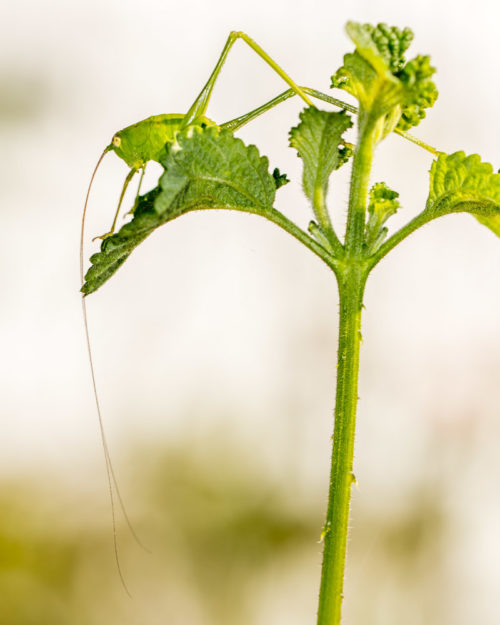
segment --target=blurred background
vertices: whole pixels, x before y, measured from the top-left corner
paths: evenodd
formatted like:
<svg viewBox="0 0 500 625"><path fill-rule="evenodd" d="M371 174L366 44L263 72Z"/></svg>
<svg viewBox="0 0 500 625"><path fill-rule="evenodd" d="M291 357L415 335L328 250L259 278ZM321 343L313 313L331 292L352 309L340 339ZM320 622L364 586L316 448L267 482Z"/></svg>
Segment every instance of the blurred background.
<svg viewBox="0 0 500 625"><path fill-rule="evenodd" d="M1 260L0 611L1 625L75 624L289 625L314 623L321 561L320 535L326 507L335 379L337 294L333 275L309 252L268 222L248 215L219 212L193 213L156 232L88 303L98 385L115 468L132 522L151 555L136 546L119 515L118 538L122 568L133 599L121 587L114 560L109 500L82 325L78 269L79 229L83 202L92 168L115 131L153 114L185 112L207 78L231 29L245 30L300 83L328 92L329 78L352 47L343 30L347 19L412 26L416 35L410 54L431 54L441 97L415 134L443 151L466 150L500 167L498 3L493 0L403 3L387 0L264 2L124 0L19 0L0 7ZM500 578L499 241L469 215L454 215L430 224L387 257L372 274L366 291L355 468L359 486L354 490L343 622L350 625L498 625ZM300 187L301 165L286 136L303 106L292 99L238 133L247 142L255 143L293 181L278 193L277 207L304 228L312 215ZM242 41L234 47L216 87L208 115L224 122L282 92L283 84ZM424 207L431 156L394 135L379 148L373 176L399 191L404 208L391 222L396 229ZM90 202L86 257L98 248L89 239L108 230L126 171L124 163L111 154L100 168ZM345 216L348 169L332 180L330 203L340 230ZM153 186L159 170L149 168L147 185Z"/></svg>

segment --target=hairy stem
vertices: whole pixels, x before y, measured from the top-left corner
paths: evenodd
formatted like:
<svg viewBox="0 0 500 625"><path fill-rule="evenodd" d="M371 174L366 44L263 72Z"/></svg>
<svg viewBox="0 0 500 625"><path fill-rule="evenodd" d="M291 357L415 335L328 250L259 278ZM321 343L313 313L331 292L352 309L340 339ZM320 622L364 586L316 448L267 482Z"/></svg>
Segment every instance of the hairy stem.
<svg viewBox="0 0 500 625"><path fill-rule="evenodd" d="M387 239L375 253L368 259L368 268L371 272L372 268L397 245L408 236L423 225L435 218L435 215L424 211L418 215Z"/></svg>
<svg viewBox="0 0 500 625"><path fill-rule="evenodd" d="M358 392L359 355L361 338L361 315L364 287L368 273L363 253L365 218L370 175L375 146L375 120L361 110L359 117L358 139L353 160L346 231L344 264L337 276L339 286L340 306L335 417L329 495L326 520L323 532L324 548L317 625L340 625L351 492L353 480L353 465L355 426Z"/></svg>
<svg viewBox="0 0 500 625"><path fill-rule="evenodd" d="M375 146L374 122L371 118L360 113L359 122L358 142L354 153L351 177L348 214L345 241L346 255L351 258L360 258L362 254L362 248L364 240L365 218L369 186L369 180Z"/></svg>
<svg viewBox="0 0 500 625"><path fill-rule="evenodd" d="M339 281L340 305L340 317L338 347L335 419L328 505L326 520L322 535L324 542L324 548L317 625L340 625L350 503L351 488L354 478L352 470L354 447L355 425L357 402L362 300L366 275L359 266L352 265Z"/></svg>

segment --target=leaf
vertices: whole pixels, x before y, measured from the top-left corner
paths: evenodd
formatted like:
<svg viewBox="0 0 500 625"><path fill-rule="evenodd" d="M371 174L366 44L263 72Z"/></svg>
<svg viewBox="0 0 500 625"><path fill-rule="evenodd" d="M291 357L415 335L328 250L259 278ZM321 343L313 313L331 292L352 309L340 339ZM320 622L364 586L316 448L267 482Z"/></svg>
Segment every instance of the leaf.
<svg viewBox="0 0 500 625"><path fill-rule="evenodd" d="M500 237L500 173L493 173L492 165L481 161L480 156L476 154L466 156L462 150L449 155L443 153L433 162L430 172L430 190L426 205L425 212L435 217L454 212L468 212L472 214L484 225L491 229L496 235Z"/></svg>
<svg viewBox="0 0 500 625"><path fill-rule="evenodd" d="M369 196L368 213L368 218L365 230L365 249L368 255L375 252L380 246L385 238L388 231L384 224L400 208L400 204L398 200L399 194L389 188L384 182L377 183L371 188Z"/></svg>
<svg viewBox="0 0 500 625"><path fill-rule="evenodd" d="M376 109L377 117L385 114L400 103L402 96L402 87L392 73L401 68L404 60L403 55L413 36L412 32L408 28L401 31L398 28L380 24L375 27L369 24L361 24L349 21L346 26L347 33L356 46L355 52L344 55L344 65L332 77L332 87L339 87L349 92L357 98L362 108L368 111Z"/></svg>
<svg viewBox="0 0 500 625"><path fill-rule="evenodd" d="M324 205L327 193L329 178L332 172L340 167L349 157L351 153L350 149L344 147L342 136L345 131L352 126L351 118L345 111L337 112L327 112L311 107L303 110L300 116L301 123L290 130L290 146L296 149L304 164L303 177L303 187L314 208L318 205Z"/></svg>
<svg viewBox="0 0 500 625"><path fill-rule="evenodd" d="M412 41L414 36L412 31L408 27L401 30L397 27L380 23L376 26L368 24L361 24L353 22L348 22L346 26L346 30L350 38L356 45L358 53L364 58L377 70L383 72L387 67L390 72L394 74L400 70L404 64L404 55ZM384 63L383 67L380 63L381 58Z"/></svg>
<svg viewBox="0 0 500 625"><path fill-rule="evenodd" d="M381 118L379 134L382 139L397 125L403 130L418 124L425 115L424 109L433 105L437 97L437 89L430 78L436 71L430 66L429 57L418 56L406 64L404 55L413 38L413 32L407 28L401 30L396 27L390 27L385 24L372 25L348 22L346 29L349 36L356 46L355 52L344 55L344 64L332 77L332 87L342 88L356 97L364 110L369 112L377 119Z"/></svg>
<svg viewBox="0 0 500 625"><path fill-rule="evenodd" d="M174 143L168 145L162 163L165 169L156 188L139 198L132 220L122 227L119 231L102 242L101 251L89 258L92 264L86 275L82 291L86 295L95 291L111 277L140 243L159 226L192 210L215 208L240 210L263 215L272 210L276 188L276 179L268 172L268 158L260 156L256 146L247 146L228 131L220 131L215 127L191 127L177 135Z"/></svg>
<svg viewBox="0 0 500 625"><path fill-rule="evenodd" d="M161 192L155 202L155 207L159 215L170 213L179 213L198 208L235 208L240 210L251 209L255 212L264 212L272 208L276 189L275 179L268 173L269 163L267 157L261 157L256 147L252 145L246 146L241 140L234 137L230 131L226 130L221 131L215 127L200 128L193 126L176 136L176 141L168 146L166 155L162 162L166 172L160 178Z"/></svg>
<svg viewBox="0 0 500 625"><path fill-rule="evenodd" d="M125 261L133 250L138 245L155 229L165 221L160 218L154 207L154 203L160 191L159 186L148 193L139 197L133 219L122 227L118 232L103 240L100 252L93 254L90 258L91 265L85 276L85 282L81 289L82 293L87 295L99 289L118 269Z"/></svg>

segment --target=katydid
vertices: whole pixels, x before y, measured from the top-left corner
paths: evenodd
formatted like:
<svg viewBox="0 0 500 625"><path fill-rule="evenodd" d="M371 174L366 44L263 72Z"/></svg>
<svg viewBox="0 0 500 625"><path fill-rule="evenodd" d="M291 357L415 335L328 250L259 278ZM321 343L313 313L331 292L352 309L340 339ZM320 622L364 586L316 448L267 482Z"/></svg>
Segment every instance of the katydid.
<svg viewBox="0 0 500 625"><path fill-rule="evenodd" d="M242 39L291 87L293 94L299 95L308 106L315 106L306 94L257 43L244 33L239 31L232 31L229 36L218 60L207 82L195 100L186 114L163 114L152 116L129 126L115 133L110 144L104 149L92 176L85 203L83 220L85 216L90 189L95 174L105 154L110 151L114 151L130 168L123 185L118 204L110 231L96 238L104 239L113 234L120 209L127 188L134 175L142 169L143 174L148 161L159 161L166 145L173 142L177 132L191 126L200 126L217 125L212 120L208 119L205 115L214 86L230 50L237 39ZM254 117L250 114L249 118L241 117L237 126L232 121L232 129L239 127Z"/></svg>
<svg viewBox="0 0 500 625"><path fill-rule="evenodd" d="M229 35L221 54L207 82L186 114L162 114L153 116L131 125L115 133L110 144L103 151L92 174L85 200L82 218L80 245L80 275L82 286L84 282L84 268L83 253L86 215L90 191L97 171L104 157L108 152L113 151L127 164L130 169L124 181L110 231L96 238L105 239L113 234L124 197L129 184L136 173L141 171L140 180L132 213L134 212L146 166L149 161L159 162L166 145L173 143L177 132L193 126L218 126L205 115L215 83L231 48L237 39L242 39L289 85L290 89L285 98L279 96L262 107L227 123L231 130L237 129L264 111L293 95L298 95L309 106L314 106L306 94L256 42L243 32L233 31ZM92 382L96 404L100 433L104 452L111 509L115 558L120 578L125 589L128 592L119 563L114 499L115 494L125 519L135 539L140 543L129 520L119 489L112 463L105 433L97 390L88 326L85 299L82 298L83 315Z"/></svg>

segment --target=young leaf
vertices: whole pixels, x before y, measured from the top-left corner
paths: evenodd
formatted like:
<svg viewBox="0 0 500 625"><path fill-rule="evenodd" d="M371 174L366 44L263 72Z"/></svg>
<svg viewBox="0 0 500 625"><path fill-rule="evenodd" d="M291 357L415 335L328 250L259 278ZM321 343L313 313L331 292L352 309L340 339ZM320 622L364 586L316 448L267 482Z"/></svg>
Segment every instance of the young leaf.
<svg viewBox="0 0 500 625"><path fill-rule="evenodd" d="M399 194L391 189L384 183L377 183L370 189L370 196L368 208L368 219L365 230L365 249L367 254L371 254L379 248L386 236L388 231L384 225L387 220L400 208L400 204L398 200Z"/></svg>
<svg viewBox="0 0 500 625"><path fill-rule="evenodd" d="M401 31L397 28L381 24L375 27L369 24L361 24L353 22L348 22L346 28L347 33L356 46L355 52L344 55L344 66L340 68L332 78L332 87L342 88L349 92L357 98L362 108L367 111L376 109L375 113L377 117L386 113L391 109L400 104L402 96L402 88L398 80L394 76L394 72L400 69L403 63L403 54L413 38L412 32L408 29Z"/></svg>
<svg viewBox="0 0 500 625"><path fill-rule="evenodd" d="M342 88L356 97L360 103L360 107L380 120L380 137L384 137L397 126L404 130L418 124L425 115L424 109L433 105L437 97L437 90L430 78L435 70L430 66L428 57L419 56L406 64L404 55L413 38L413 32L407 28L402 30L382 24L375 26L350 22L347 25L347 33L356 45L356 52L344 55L344 65L332 77L332 87Z"/></svg>
<svg viewBox="0 0 500 625"><path fill-rule="evenodd" d="M110 278L128 257L135 247L159 226L189 211L210 208L219 208L239 210L266 216L270 212L277 213L273 207L277 180L268 172L268 158L260 156L255 145L247 146L228 131L220 131L214 127L201 128L195 127L178 134L175 143L167 146L166 154L162 161L165 171L161 176L159 186L139 198L132 220L122 227L119 231L102 242L101 251L91 257L91 266L86 275L82 291L86 295L95 291Z"/></svg>
<svg viewBox="0 0 500 625"><path fill-rule="evenodd" d="M342 140L343 133L352 126L351 118L345 111L337 112L326 112L313 107L303 109L300 115L300 124L290 130L290 146L296 149L303 162L303 185L305 193L310 200L319 223L324 226L327 214L325 203L329 179L332 172L340 167L351 156L351 150L345 147Z"/></svg>
<svg viewBox="0 0 500 625"><path fill-rule="evenodd" d="M454 212L470 212L484 225L500 237L500 173L493 173L493 168L491 164L482 162L479 155L475 154L467 156L462 150L449 155L443 153L433 162L430 172L430 191L424 212L433 217L439 216Z"/></svg>

